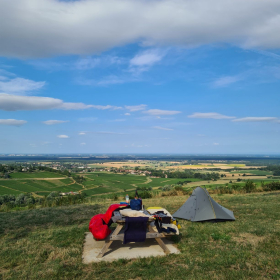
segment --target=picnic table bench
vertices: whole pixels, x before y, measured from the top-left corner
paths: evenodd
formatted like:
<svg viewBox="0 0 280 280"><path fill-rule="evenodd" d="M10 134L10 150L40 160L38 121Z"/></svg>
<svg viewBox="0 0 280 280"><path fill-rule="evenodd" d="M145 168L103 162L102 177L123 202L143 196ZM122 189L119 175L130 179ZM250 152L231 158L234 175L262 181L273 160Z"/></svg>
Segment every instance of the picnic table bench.
<svg viewBox="0 0 280 280"><path fill-rule="evenodd" d="M120 232L125 224L125 220L121 219L123 220L118 220L116 221L117 225L116 229L114 231L105 242L105 243L103 247L97 257L98 258L102 258L104 254L105 254L112 243L113 241L122 240L124 239L124 234ZM155 221L154 220L154 219L149 219L148 222L148 231L146 234L146 239L150 239L154 238L166 254L170 254L170 251L162 240L162 238L166 238L166 235L162 233L156 232L151 225L151 222Z"/></svg>

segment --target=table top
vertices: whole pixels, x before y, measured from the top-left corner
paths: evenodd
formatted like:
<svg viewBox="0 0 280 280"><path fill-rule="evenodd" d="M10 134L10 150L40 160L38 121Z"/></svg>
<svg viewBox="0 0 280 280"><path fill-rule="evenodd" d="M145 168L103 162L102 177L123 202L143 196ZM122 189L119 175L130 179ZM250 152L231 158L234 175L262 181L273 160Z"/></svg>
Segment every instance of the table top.
<svg viewBox="0 0 280 280"><path fill-rule="evenodd" d="M124 215L123 219L119 220L116 221L116 223L120 224L125 223L125 217ZM150 223L154 221L154 217L150 216L152 217L149 217L148 223Z"/></svg>

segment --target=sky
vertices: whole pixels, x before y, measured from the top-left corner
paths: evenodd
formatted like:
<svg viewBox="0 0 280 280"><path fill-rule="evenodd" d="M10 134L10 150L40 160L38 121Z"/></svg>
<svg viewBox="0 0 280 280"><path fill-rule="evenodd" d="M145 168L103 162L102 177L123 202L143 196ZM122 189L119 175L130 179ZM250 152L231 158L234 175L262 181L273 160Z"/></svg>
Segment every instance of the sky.
<svg viewBox="0 0 280 280"><path fill-rule="evenodd" d="M163 153L190 154L280 154L280 1L272 0L195 0L83 0L69 1L47 0L0 0L0 154L95 153Z"/></svg>

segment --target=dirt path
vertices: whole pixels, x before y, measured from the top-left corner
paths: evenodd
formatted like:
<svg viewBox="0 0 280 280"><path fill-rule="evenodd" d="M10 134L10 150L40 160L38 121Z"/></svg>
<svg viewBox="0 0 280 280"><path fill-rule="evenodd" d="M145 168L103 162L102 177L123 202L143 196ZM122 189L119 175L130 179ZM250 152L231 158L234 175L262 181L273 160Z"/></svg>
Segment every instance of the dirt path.
<svg viewBox="0 0 280 280"><path fill-rule="evenodd" d="M149 177L147 177L145 182L143 183L140 184L147 184L152 182L152 179Z"/></svg>
<svg viewBox="0 0 280 280"><path fill-rule="evenodd" d="M20 194L20 191L18 190L16 190L6 186L0 185L0 187L1 187L15 191L18 191Z"/></svg>

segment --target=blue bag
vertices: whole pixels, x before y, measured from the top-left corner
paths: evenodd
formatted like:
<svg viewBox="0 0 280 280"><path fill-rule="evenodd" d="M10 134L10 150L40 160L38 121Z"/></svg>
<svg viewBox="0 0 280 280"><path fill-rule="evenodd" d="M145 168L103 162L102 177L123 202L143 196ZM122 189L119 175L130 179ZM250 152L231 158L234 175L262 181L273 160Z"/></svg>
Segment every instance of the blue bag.
<svg viewBox="0 0 280 280"><path fill-rule="evenodd" d="M132 210L141 210L142 208L142 200L140 199L131 199L130 202L130 206Z"/></svg>

